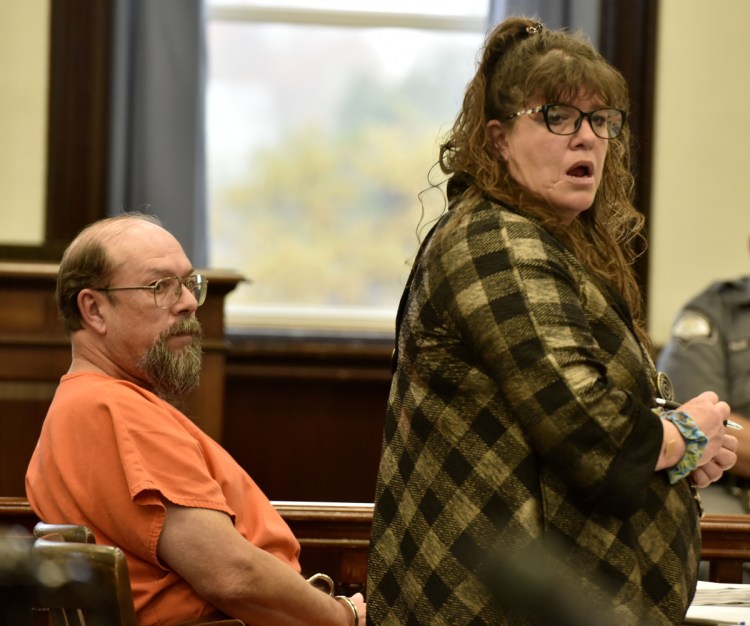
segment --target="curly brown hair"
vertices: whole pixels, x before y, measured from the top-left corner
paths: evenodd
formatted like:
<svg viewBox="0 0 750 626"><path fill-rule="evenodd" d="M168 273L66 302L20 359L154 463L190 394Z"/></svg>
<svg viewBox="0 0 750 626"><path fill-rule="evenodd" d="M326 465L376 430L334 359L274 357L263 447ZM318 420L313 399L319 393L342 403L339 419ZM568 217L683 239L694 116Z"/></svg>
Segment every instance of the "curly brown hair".
<svg viewBox="0 0 750 626"><path fill-rule="evenodd" d="M543 102L569 102L583 96L598 98L607 106L627 111L629 107L628 88L623 76L600 55L583 35L545 28L534 19L514 17L504 21L488 34L476 74L467 86L462 107L446 140L441 146L438 163L444 173L471 181L464 194L465 198L489 196L514 206L539 220L565 242L587 269L607 282L625 298L633 314L639 335L646 341L642 296L632 266L643 243L644 217L632 205L634 183L630 168L630 135L627 125L616 138L610 139L601 182L592 206L569 225L563 227L553 209L525 190L510 176L507 165L489 142L485 127L490 120L504 120L503 124L513 124L506 117L530 106L530 102L541 98Z"/></svg>

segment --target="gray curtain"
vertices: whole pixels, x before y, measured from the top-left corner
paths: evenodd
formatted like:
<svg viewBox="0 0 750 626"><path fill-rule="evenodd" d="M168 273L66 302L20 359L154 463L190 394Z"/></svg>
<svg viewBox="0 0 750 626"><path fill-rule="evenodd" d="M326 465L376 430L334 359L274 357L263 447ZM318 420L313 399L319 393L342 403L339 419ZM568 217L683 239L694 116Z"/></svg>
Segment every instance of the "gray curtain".
<svg viewBox="0 0 750 626"><path fill-rule="evenodd" d="M157 215L165 226L181 243L195 267L207 267L208 261L205 155L205 45L203 0L114 0L114 20L111 142L108 214L115 215L125 211L140 211Z"/></svg>
<svg viewBox="0 0 750 626"><path fill-rule="evenodd" d="M573 31L581 30L588 36L595 46L599 46L599 34L600 0L490 0L490 25L498 24L505 16L514 15L523 15L537 18L549 28L567 28Z"/></svg>

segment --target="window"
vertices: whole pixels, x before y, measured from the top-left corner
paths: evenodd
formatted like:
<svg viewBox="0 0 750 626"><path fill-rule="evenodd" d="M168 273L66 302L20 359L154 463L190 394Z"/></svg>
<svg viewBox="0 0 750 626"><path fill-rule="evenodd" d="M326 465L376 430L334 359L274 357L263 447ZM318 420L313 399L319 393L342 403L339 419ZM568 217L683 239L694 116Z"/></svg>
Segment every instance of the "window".
<svg viewBox="0 0 750 626"><path fill-rule="evenodd" d="M473 74L486 27L489 0L378 0L338 0L267 2L209 0L208 152L210 243L210 265L238 269L253 282L239 287L228 299L227 314L233 326L295 326L316 329L392 330L395 311L418 244L418 230L445 209L442 195L429 186L444 179L436 163L438 147L459 109L465 85Z"/></svg>

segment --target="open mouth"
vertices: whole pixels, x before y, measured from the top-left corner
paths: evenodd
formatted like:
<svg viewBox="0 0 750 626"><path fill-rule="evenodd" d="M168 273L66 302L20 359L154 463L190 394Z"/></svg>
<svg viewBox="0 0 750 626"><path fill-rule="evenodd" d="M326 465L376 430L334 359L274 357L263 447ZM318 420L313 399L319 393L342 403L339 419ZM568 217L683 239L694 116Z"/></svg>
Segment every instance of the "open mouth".
<svg viewBox="0 0 750 626"><path fill-rule="evenodd" d="M575 165L565 173L569 176L576 178L587 178L593 176L593 168L590 164L584 163Z"/></svg>

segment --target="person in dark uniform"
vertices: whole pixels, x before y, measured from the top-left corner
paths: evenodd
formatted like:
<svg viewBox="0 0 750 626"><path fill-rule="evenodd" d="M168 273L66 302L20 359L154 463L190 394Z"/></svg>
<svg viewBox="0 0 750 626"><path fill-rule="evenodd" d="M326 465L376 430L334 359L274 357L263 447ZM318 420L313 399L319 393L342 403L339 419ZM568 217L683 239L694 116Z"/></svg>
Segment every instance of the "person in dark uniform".
<svg viewBox="0 0 750 626"><path fill-rule="evenodd" d="M690 398L706 390L713 391L732 408L731 419L745 428L733 432L739 441L736 463L721 482L701 492L707 513L750 513L750 275L733 280L716 281L687 303L678 315L672 327L670 339L659 355L658 368L669 376L672 382L676 399Z"/></svg>

